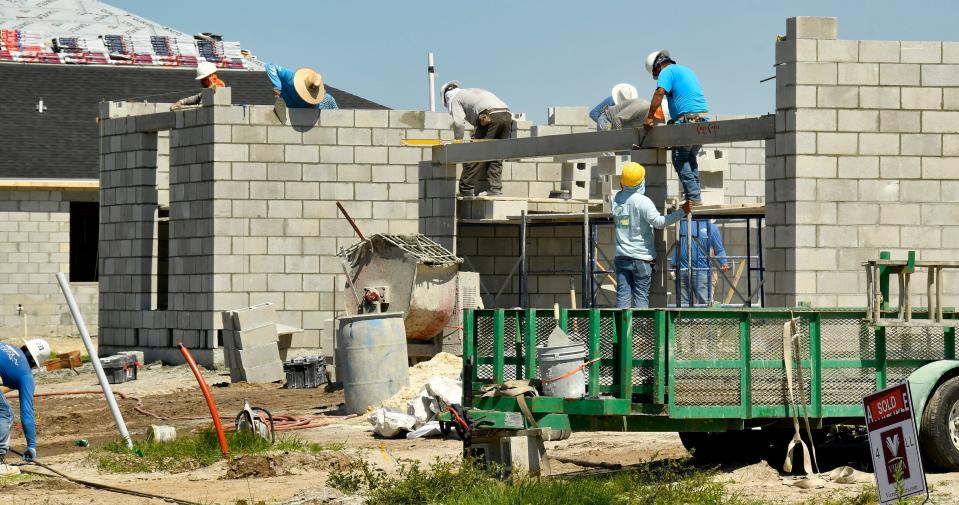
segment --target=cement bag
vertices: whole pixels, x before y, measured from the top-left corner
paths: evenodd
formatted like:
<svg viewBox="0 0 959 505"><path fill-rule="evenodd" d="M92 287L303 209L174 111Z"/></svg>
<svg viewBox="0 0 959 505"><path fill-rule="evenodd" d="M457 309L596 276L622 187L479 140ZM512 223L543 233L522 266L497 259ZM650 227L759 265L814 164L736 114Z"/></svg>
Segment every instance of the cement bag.
<svg viewBox="0 0 959 505"><path fill-rule="evenodd" d="M439 425L439 421L430 421L417 429L406 434L407 439L425 438L430 437L440 436L442 433Z"/></svg>
<svg viewBox="0 0 959 505"><path fill-rule="evenodd" d="M407 413L415 419L415 426L419 427L431 420L434 416L438 407L434 406L435 401L431 395L427 392L425 385L416 396L408 402L408 408Z"/></svg>
<svg viewBox="0 0 959 505"><path fill-rule="evenodd" d="M444 409L449 405L462 403L462 381L440 376L430 378L425 387L430 396L436 399L440 402L439 408L436 412Z"/></svg>
<svg viewBox="0 0 959 505"><path fill-rule="evenodd" d="M368 415L368 420L373 426L374 433L385 438L393 438L397 437L406 431L412 431L417 420L412 416L385 408L381 408L374 411Z"/></svg>

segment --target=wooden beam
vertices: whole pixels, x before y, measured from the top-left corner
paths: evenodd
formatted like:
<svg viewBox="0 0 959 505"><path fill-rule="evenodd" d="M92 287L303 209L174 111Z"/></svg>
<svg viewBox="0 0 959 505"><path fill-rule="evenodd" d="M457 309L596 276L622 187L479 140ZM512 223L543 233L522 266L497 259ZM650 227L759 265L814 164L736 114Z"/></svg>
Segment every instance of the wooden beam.
<svg viewBox="0 0 959 505"><path fill-rule="evenodd" d="M455 164L459 163L530 158L546 156L569 155L624 151L645 148L664 148L678 146L767 139L775 136L775 119L773 114L754 118L659 126L647 131L641 128L635 128L607 131L543 136L435 146L432 150L433 164Z"/></svg>
<svg viewBox="0 0 959 505"><path fill-rule="evenodd" d="M0 179L0 189L63 189L86 190L95 190L99 189L99 180L37 180L15 179Z"/></svg>

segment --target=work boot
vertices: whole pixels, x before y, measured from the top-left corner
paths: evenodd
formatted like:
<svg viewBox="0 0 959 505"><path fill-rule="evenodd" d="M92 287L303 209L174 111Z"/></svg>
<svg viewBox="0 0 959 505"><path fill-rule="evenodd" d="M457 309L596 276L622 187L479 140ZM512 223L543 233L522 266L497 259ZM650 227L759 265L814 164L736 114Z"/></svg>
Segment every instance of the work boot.
<svg viewBox="0 0 959 505"><path fill-rule="evenodd" d="M703 206L703 203L701 199L687 199L688 203L689 202L691 207L699 207Z"/></svg>
<svg viewBox="0 0 959 505"><path fill-rule="evenodd" d="M498 196L502 196L502 192L503 191L499 190L490 189L480 194L480 196L494 197Z"/></svg>
<svg viewBox="0 0 959 505"><path fill-rule="evenodd" d="M0 477L3 477L19 475L21 473L19 468L11 465L5 464L4 459L4 455L0 455Z"/></svg>
<svg viewBox="0 0 959 505"><path fill-rule="evenodd" d="M465 189L460 189L459 192L459 196L464 197L476 197L475 193L473 189L463 190Z"/></svg>

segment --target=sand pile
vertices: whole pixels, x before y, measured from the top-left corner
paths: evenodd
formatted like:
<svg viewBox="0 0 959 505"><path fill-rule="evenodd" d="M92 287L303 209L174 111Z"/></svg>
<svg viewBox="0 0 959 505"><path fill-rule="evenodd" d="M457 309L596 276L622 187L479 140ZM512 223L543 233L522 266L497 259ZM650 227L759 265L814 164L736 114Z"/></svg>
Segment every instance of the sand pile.
<svg viewBox="0 0 959 505"><path fill-rule="evenodd" d="M409 368L409 385L403 388L391 397L383 402L382 406L396 409L405 413L407 409L407 402L414 398L428 381L431 377L441 376L453 379L459 379L462 371L462 359L450 353L441 352L429 360L419 363Z"/></svg>

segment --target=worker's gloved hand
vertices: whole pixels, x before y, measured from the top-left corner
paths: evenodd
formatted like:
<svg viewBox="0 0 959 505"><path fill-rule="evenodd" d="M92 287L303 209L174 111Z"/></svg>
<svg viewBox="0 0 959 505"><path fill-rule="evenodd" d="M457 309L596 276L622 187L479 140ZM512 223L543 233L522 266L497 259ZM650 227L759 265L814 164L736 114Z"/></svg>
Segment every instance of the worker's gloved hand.
<svg viewBox="0 0 959 505"><path fill-rule="evenodd" d="M36 449L34 448L27 448L23 454L23 460L26 462L32 462L36 460L37 456Z"/></svg>

